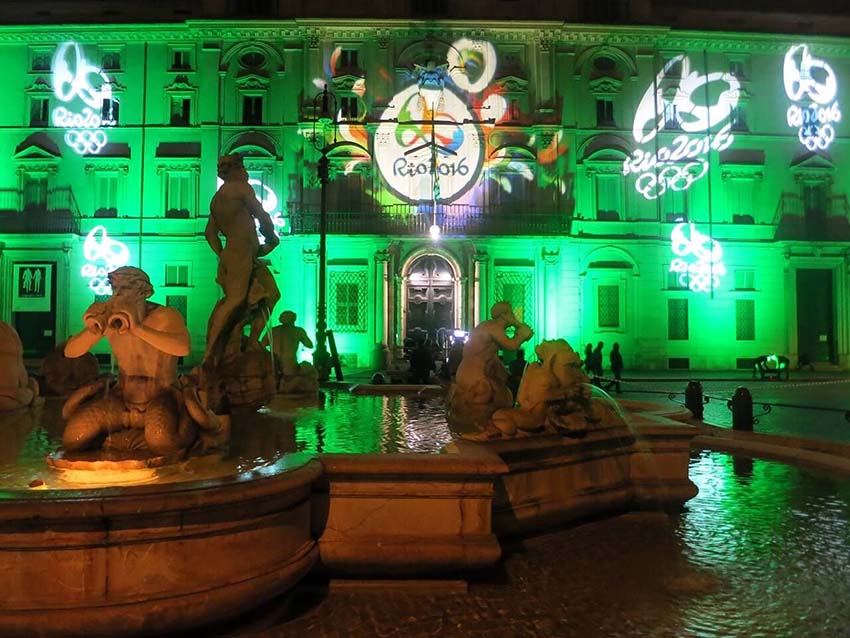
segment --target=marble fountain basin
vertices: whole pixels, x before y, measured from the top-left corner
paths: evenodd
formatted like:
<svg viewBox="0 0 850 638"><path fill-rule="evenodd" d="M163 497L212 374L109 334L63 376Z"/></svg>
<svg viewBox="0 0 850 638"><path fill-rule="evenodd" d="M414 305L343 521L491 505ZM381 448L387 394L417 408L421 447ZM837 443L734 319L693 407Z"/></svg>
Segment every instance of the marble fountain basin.
<svg viewBox="0 0 850 638"><path fill-rule="evenodd" d="M690 414L665 412L652 404L630 403L627 425L597 428L580 440L553 434L483 442L455 441L440 418L440 398L412 394L357 396L344 391L330 391L320 404L277 399L264 410L234 414L232 448L226 456L193 460L132 478L134 484L110 484L46 468L43 456L56 449L61 427L57 420L59 401L49 400L41 409L17 411L0 417L0 591L0 635L136 635L186 631L232 618L288 591L312 569L334 577L454 577L495 564L501 556L500 536L531 532L585 517L635 508L678 507L698 491L687 475L690 440L697 430L684 422Z"/></svg>

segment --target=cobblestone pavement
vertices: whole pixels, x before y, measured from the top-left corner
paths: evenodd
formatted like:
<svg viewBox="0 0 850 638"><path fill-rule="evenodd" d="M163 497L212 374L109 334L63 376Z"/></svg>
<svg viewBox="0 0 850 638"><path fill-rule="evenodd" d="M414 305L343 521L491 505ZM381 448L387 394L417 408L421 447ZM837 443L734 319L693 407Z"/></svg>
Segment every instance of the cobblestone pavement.
<svg viewBox="0 0 850 638"><path fill-rule="evenodd" d="M749 619L711 617L711 605L695 614L693 601L704 594L717 595L718 584L689 561L676 530L682 515L643 512L577 524L568 528L516 541L506 547L504 559L496 569L470 577L468 591L440 592L437 588L329 589L320 582L301 589L287 605L277 603L215 633L222 638L266 637L271 638L453 638L697 638L720 635L724 638L784 634L764 633ZM697 375L712 400L707 406L706 421L729 426L732 420L724 401L740 384L749 387L756 400L836 408L835 413L777 407L756 426L757 430L850 442L850 427L841 410L850 407L850 379L840 376L799 376L788 382L763 382L743 376ZM681 378L631 378L622 396L643 400L668 401L663 392L682 392L688 380ZM850 611L842 621L806 637L850 637ZM728 632L716 634L716 624L728 623ZM655 395L627 391L644 389Z"/></svg>
<svg viewBox="0 0 850 638"><path fill-rule="evenodd" d="M545 638L643 636L681 638L681 615L675 595L662 595L666 583L674 583L680 552L674 530L677 517L650 513L626 514L606 521L593 522L515 542L506 552L507 556L497 570L472 577L467 592L438 593L432 589L395 591L391 589L332 590L324 592L301 592L287 612L295 618L285 619L283 610L267 610L264 618L258 618L226 635L234 637L265 636L272 638L372 638L454 638ZM646 573L657 574L648 588ZM659 550L666 558L659 565ZM606 538L598 543L600 529Z"/></svg>

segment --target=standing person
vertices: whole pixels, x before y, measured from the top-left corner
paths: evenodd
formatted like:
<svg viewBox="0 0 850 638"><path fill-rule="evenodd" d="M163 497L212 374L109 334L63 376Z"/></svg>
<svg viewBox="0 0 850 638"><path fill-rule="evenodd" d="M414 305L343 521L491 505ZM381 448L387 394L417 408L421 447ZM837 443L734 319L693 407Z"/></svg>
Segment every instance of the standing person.
<svg viewBox="0 0 850 638"><path fill-rule="evenodd" d="M592 343L587 343L585 347L583 366L586 374L592 377L594 373L593 364L593 348Z"/></svg>
<svg viewBox="0 0 850 638"><path fill-rule="evenodd" d="M621 393L621 386L620 381L623 368L623 359L619 347L619 343L614 343L609 357L610 361L611 369L614 379L608 383L605 389L608 390L613 386L615 387L617 393Z"/></svg>
<svg viewBox="0 0 850 638"><path fill-rule="evenodd" d="M431 375L436 369L434 359L433 352L426 338L420 338L410 355L410 382L416 384L429 384Z"/></svg>
<svg viewBox="0 0 850 638"><path fill-rule="evenodd" d="M592 364L593 382L597 385L601 384L600 378L604 376L603 363L603 355L602 350L604 346L604 342L600 341L592 352Z"/></svg>

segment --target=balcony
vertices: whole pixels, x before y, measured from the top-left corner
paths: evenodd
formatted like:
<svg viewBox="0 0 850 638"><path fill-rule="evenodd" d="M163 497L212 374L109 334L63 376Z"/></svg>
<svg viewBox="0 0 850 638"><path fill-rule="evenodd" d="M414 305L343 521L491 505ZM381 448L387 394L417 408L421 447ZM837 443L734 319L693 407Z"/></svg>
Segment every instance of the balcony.
<svg viewBox="0 0 850 638"><path fill-rule="evenodd" d="M847 195L835 195L825 198L823 205L815 209L806 209L805 203L800 195L793 193L782 193L774 219L776 226L775 240L834 241L850 241L850 206Z"/></svg>
<svg viewBox="0 0 850 638"><path fill-rule="evenodd" d="M495 208L460 204L437 204L437 220L442 236L480 236L567 235L570 231L570 219L566 214L554 212L503 210ZM433 219L430 206L418 206L410 204L397 204L384 206L360 207L355 210L327 210L327 230L328 234L428 236ZM320 211L318 206L299 202L290 202L288 207L293 234L319 234Z"/></svg>
<svg viewBox="0 0 850 638"><path fill-rule="evenodd" d="M80 234L80 215L71 187L63 187L48 190L44 201L25 205L23 191L16 189L0 189L0 233L40 234L51 233L69 233Z"/></svg>

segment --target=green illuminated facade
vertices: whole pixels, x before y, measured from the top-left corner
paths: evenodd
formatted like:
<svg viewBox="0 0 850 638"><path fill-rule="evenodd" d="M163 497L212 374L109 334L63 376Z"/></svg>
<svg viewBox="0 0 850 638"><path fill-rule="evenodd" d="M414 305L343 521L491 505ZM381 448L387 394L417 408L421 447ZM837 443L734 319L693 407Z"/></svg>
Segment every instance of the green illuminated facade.
<svg viewBox="0 0 850 638"><path fill-rule="evenodd" d="M0 318L15 325L33 357L80 328L82 313L97 293L97 272L122 255L151 274L156 301L184 311L193 339L193 363L203 351L207 317L219 294L214 256L203 237L219 154L242 152L255 189L276 221L283 243L269 256L283 297L274 314L292 308L308 332L315 332L321 187L316 168L321 149L330 150L330 180L326 188L328 323L346 367L383 368L417 327L436 337L475 325L496 300L508 299L535 330L535 339L564 337L579 351L585 343L620 342L627 367L711 369L745 367L758 355L776 353L849 367L848 274L850 267L850 209L846 176L850 167L850 96L842 80L850 75L850 39L677 31L664 28L579 26L553 22L284 20L231 22L196 20L172 24L0 27L0 54L7 80L0 125ZM320 118L325 84L332 118Z"/></svg>

